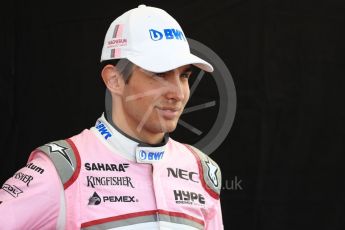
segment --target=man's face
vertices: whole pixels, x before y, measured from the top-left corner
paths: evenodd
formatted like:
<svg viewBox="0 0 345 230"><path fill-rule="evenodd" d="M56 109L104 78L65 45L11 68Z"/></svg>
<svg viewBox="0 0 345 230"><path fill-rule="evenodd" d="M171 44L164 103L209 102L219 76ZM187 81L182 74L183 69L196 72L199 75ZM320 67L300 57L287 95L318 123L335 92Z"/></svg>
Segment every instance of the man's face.
<svg viewBox="0 0 345 230"><path fill-rule="evenodd" d="M133 66L133 71L128 83L125 85L121 100L122 100L124 116L128 125L133 131L151 133L153 134L171 132L176 128L178 120L189 98L190 93L188 79L191 74L191 65L186 65L165 73L154 73L144 70L137 66Z"/></svg>

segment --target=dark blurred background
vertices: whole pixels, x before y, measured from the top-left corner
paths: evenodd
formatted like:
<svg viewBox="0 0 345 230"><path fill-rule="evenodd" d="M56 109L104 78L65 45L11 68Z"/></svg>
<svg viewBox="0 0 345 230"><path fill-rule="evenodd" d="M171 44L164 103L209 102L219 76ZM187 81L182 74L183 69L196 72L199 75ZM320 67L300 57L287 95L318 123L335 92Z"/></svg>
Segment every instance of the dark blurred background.
<svg viewBox="0 0 345 230"><path fill-rule="evenodd" d="M124 12L142 3L163 8L177 19L187 36L205 44L220 56L231 72L237 90L237 112L233 126L225 141L211 156L222 168L224 188L221 195L225 229L248 230L345 229L345 181L345 130L345 2L341 0L316 1L308 0L285 0L169 1L34 1L14 0L1 4L0 45L1 66L0 71L0 103L2 120L0 146L1 151L0 183L11 177L16 170L25 165L29 154L34 148L50 141L69 137L92 125L104 110L104 86L101 80L98 66L105 33L111 21Z"/></svg>

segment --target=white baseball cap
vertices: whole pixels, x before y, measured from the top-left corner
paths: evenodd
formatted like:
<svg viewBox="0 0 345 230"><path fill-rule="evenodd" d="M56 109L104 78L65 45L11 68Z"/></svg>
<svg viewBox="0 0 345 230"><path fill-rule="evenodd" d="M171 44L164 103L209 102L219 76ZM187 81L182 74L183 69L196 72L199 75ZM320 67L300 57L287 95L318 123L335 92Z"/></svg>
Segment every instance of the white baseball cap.
<svg viewBox="0 0 345 230"><path fill-rule="evenodd" d="M187 64L192 64L207 72L213 72L212 65L200 58L190 53L189 45L186 37L177 21L164 10L158 8L141 5L138 7L126 12L112 22L106 34L102 51L101 61L125 58L140 67L149 71L156 72L166 72Z"/></svg>

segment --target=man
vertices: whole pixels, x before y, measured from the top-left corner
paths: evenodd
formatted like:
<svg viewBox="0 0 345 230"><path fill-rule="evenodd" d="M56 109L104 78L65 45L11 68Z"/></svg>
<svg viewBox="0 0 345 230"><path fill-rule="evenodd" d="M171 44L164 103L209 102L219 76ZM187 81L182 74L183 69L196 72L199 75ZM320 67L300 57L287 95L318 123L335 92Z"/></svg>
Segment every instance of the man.
<svg viewBox="0 0 345 230"><path fill-rule="evenodd" d="M220 169L210 158L192 146L179 143L169 138L168 133L175 129L179 118L189 98L189 80L192 64L206 71L214 71L210 64L190 53L186 38L179 25L171 16L160 9L142 5L123 14L110 25L105 38L101 59L103 66L101 75L112 97L112 112L101 116L94 127L68 139L49 143L32 152L27 165L5 182L0 192L0 221L2 229L205 229L214 230L223 229L219 196L221 181Z"/></svg>

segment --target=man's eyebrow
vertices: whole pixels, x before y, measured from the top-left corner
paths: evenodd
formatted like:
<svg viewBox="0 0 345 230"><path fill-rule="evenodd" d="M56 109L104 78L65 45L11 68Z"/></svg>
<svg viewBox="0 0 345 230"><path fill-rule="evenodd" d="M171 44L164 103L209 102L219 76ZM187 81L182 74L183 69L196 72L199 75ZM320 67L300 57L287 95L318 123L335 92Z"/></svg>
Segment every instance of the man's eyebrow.
<svg viewBox="0 0 345 230"><path fill-rule="evenodd" d="M185 72L192 72L192 67L189 67L184 70L182 71Z"/></svg>
<svg viewBox="0 0 345 230"><path fill-rule="evenodd" d="M183 73L188 72L192 72L193 70L192 66L190 66L192 65L188 66L183 69L182 70L181 72ZM165 74L175 71L173 70L169 70L171 71L159 72L155 72L153 73L160 74Z"/></svg>
<svg viewBox="0 0 345 230"><path fill-rule="evenodd" d="M192 72L192 66L188 66L184 69L183 70L182 72Z"/></svg>

